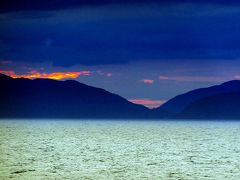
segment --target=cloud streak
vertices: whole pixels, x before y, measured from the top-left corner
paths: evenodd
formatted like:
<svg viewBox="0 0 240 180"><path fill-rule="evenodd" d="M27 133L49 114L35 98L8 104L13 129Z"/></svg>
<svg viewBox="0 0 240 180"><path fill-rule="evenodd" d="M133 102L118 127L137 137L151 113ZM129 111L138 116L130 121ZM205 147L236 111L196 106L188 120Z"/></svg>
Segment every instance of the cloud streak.
<svg viewBox="0 0 240 180"><path fill-rule="evenodd" d="M152 109L153 108L154 108L158 107L166 102L166 100L159 100L143 99L131 99L127 100L129 101L136 104L140 104Z"/></svg>
<svg viewBox="0 0 240 180"><path fill-rule="evenodd" d="M144 79L140 81L146 84L153 84L154 82L154 80L150 79Z"/></svg>
<svg viewBox="0 0 240 180"><path fill-rule="evenodd" d="M98 70L95 72L101 76L112 77L113 74L109 72L105 72L101 70Z"/></svg>
<svg viewBox="0 0 240 180"><path fill-rule="evenodd" d="M199 76L159 76L159 80L164 81L171 81L188 82L223 82L229 80L231 80L224 77L215 77ZM238 79L236 75L235 77L231 78L234 79Z"/></svg>
<svg viewBox="0 0 240 180"><path fill-rule="evenodd" d="M8 60L2 60L4 61L0 61L0 64L6 65L14 63L12 61Z"/></svg>
<svg viewBox="0 0 240 180"><path fill-rule="evenodd" d="M37 71L31 71L30 73L22 75L17 74L13 71L4 71L0 70L0 73L2 73L9 76L13 78L25 78L29 79L42 78L58 80L65 79L74 79L80 76L88 76L92 73L90 71L86 71L70 72L61 72L45 73L41 73Z"/></svg>

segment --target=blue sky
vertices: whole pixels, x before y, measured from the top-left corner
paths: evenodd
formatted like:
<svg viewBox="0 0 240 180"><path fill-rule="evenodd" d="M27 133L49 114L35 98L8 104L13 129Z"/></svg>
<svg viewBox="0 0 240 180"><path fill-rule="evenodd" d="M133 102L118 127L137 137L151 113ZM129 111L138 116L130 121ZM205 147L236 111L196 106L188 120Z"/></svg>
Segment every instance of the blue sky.
<svg viewBox="0 0 240 180"><path fill-rule="evenodd" d="M175 0L165 1L140 1L122 0L112 1L108 0L102 1L77 1L73 0L69 1L42 1L36 2L25 0L21 2L15 0L11 1L2 1L0 7L0 71L13 71L18 74L27 74L33 71L44 73L79 71L87 70L92 73L87 76L79 76L76 80L95 86L101 87L118 94L128 99L137 99L166 100L178 94L195 88L213 85L229 80L240 78L239 66L240 48L240 22L240 3L234 0L230 1L195 1L185 0L180 2Z"/></svg>

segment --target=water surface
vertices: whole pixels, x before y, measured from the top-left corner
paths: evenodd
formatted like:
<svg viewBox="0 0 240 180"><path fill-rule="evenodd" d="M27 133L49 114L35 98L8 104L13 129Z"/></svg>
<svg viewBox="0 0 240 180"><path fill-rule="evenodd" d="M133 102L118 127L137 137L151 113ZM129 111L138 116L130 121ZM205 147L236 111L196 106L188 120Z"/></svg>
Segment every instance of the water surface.
<svg viewBox="0 0 240 180"><path fill-rule="evenodd" d="M240 122L212 122L208 121L200 122L191 121L185 122L149 121L83 121L63 120L65 121L31 120L0 120L0 179L91 179L240 179Z"/></svg>

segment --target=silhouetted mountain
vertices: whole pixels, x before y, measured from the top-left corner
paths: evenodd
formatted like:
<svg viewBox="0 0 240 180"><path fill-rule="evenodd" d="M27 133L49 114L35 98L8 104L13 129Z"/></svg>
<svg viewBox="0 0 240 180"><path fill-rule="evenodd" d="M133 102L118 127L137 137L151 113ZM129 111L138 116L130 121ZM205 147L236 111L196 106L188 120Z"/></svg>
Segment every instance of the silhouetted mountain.
<svg viewBox="0 0 240 180"><path fill-rule="evenodd" d="M21 78L14 79L0 73L0 118L144 118L148 117L150 110L143 106L134 104L119 96L106 91L103 89L92 87L73 80L59 81L47 79L37 79L33 80Z"/></svg>
<svg viewBox="0 0 240 180"><path fill-rule="evenodd" d="M183 110L178 116L179 118L198 119L239 119L240 117L240 92L236 92L238 93L230 93L220 94L213 96L212 96L198 100L192 103Z"/></svg>
<svg viewBox="0 0 240 180"><path fill-rule="evenodd" d="M0 80L3 81L9 80L12 79L12 78L4 74L1 74L0 72Z"/></svg>
<svg viewBox="0 0 240 180"><path fill-rule="evenodd" d="M240 81L230 81L217 86L213 86L208 88L203 88L191 91L187 93L177 96L158 108L150 110L143 106L134 104L119 96L106 91L103 89L92 87L73 80L59 81L47 79L37 79L33 80L21 78L14 79L6 75L0 74L0 118L116 118L139 118L137 119L149 118L164 119L162 118L173 119L230 119L240 119L240 113L239 109L240 105Z"/></svg>
<svg viewBox="0 0 240 180"><path fill-rule="evenodd" d="M240 92L240 81L236 80L233 80L219 85L206 88L202 88L191 91L184 94L179 95L171 99L167 102L155 110L156 114L158 111L161 115L163 111L168 112L169 116L172 117L176 117L174 116L181 112L186 108L192 103L198 100L212 96L219 95L217 94L229 93ZM220 104L226 103L228 102L223 102Z"/></svg>

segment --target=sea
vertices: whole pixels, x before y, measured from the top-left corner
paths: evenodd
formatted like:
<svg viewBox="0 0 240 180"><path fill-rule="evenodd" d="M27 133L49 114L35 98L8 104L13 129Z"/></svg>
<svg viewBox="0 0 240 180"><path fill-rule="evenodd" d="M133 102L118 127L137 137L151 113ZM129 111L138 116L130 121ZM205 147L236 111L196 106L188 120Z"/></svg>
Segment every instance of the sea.
<svg viewBox="0 0 240 180"><path fill-rule="evenodd" d="M167 120L162 121L140 120L50 120L47 119L39 120L30 119L26 120L11 120L5 119L0 121L0 180L15 179L19 180L52 179L85 179L89 180L128 179L147 179L156 180L161 179L166 180L174 179L183 180L204 179L219 180L223 179L232 180L240 180L240 122L234 121L213 121L207 120L203 121L183 120L179 121Z"/></svg>

